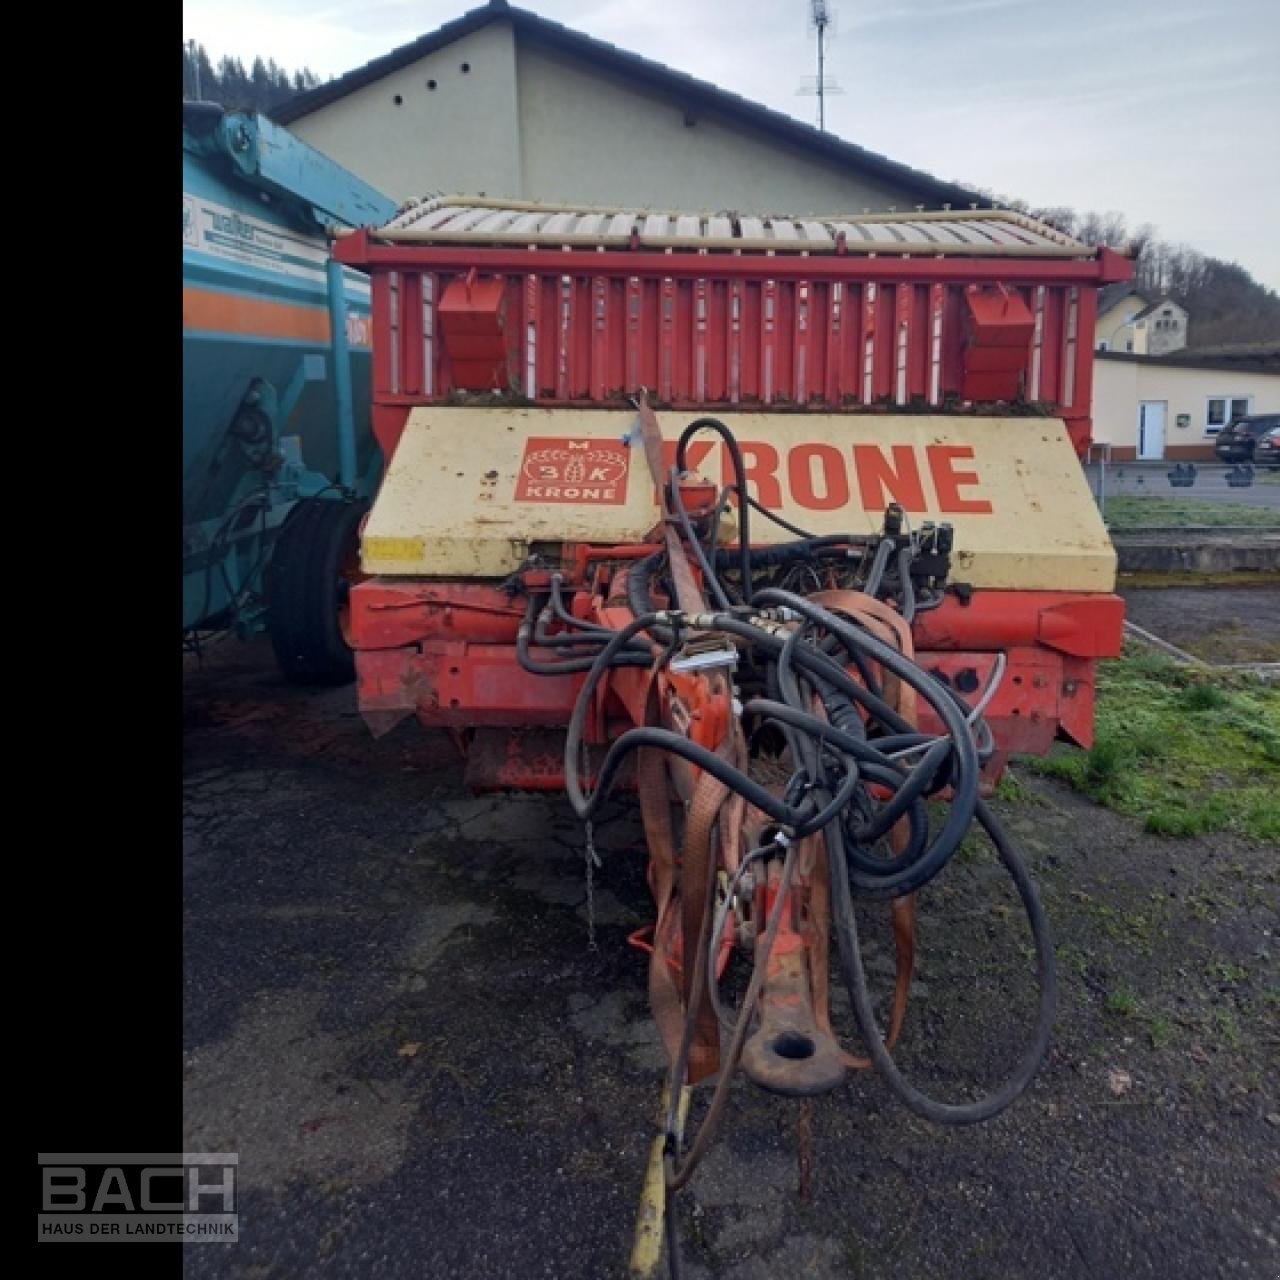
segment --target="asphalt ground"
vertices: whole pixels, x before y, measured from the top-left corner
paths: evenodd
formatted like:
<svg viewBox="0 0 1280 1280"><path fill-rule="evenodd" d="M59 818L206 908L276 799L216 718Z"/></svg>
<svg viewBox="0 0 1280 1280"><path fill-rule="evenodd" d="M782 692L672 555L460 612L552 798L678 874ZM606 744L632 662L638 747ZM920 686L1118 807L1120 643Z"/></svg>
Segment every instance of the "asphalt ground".
<svg viewBox="0 0 1280 1280"><path fill-rule="evenodd" d="M186 1248L189 1277L612 1277L624 1274L664 1060L646 1009L645 959L625 939L651 918L639 825L629 800L598 827L594 909L598 949L589 949L582 832L561 796L470 796L452 743L409 722L376 742L358 717L351 688L314 693L286 686L275 673L266 644L225 641L185 678L185 1150L240 1152L240 1243ZM1162 839L1051 784L1025 779L1022 798L999 805L1041 885L1057 940L1062 986L1053 1051L1027 1096L997 1120L967 1130L943 1129L908 1116L876 1078L860 1074L815 1105L813 1194L797 1195L796 1104L736 1084L723 1135L680 1206L689 1278L854 1277L1196 1278L1280 1275L1277 935L1279 851L1232 838ZM919 974L899 1061L921 1086L954 1098L995 1081L1017 1053L1033 1004L1025 925L994 858L986 850L959 857L922 896ZM864 912L870 970L887 994L892 967L884 911ZM846 1006L836 1002L836 1019L853 1041Z"/></svg>
<svg viewBox="0 0 1280 1280"><path fill-rule="evenodd" d="M1205 661L1220 664L1255 662L1280 662L1280 575L1271 583L1256 582L1250 586L1178 587L1121 587L1126 603L1126 615L1133 623Z"/></svg>

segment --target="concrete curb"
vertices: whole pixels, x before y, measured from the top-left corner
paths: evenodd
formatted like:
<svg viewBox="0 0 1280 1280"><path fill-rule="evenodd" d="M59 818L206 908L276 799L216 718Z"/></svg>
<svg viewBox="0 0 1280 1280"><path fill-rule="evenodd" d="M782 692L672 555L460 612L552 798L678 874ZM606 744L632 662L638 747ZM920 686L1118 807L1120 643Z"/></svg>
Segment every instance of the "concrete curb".
<svg viewBox="0 0 1280 1280"><path fill-rule="evenodd" d="M1239 571L1280 573L1280 529L1252 528L1179 528L1154 527L1113 532L1111 538L1117 552L1119 571L1130 573L1219 573Z"/></svg>

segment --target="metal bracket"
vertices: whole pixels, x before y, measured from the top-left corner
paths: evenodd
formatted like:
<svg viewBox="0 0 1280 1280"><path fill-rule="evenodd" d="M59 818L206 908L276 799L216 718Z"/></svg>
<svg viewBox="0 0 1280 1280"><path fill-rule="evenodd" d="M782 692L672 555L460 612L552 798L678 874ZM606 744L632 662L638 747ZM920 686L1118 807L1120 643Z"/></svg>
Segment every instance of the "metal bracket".
<svg viewBox="0 0 1280 1280"><path fill-rule="evenodd" d="M736 648L727 641L716 637L704 637L686 642L677 656L673 657L669 664L669 669L678 673L716 669L735 669L740 659Z"/></svg>

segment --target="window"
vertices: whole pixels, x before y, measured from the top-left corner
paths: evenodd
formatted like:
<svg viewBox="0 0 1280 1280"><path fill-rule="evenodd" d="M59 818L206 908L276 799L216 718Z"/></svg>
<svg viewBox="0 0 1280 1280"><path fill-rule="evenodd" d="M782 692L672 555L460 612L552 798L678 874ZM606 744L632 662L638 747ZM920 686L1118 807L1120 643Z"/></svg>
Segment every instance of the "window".
<svg viewBox="0 0 1280 1280"><path fill-rule="evenodd" d="M1109 343L1105 340L1103 340L1098 343L1098 350L1104 352L1109 349Z"/></svg>
<svg viewBox="0 0 1280 1280"><path fill-rule="evenodd" d="M1126 352L1133 352L1133 344L1132 340L1127 340L1125 346L1126 344Z"/></svg>
<svg viewBox="0 0 1280 1280"><path fill-rule="evenodd" d="M1225 426L1239 418L1249 415L1250 397L1238 397L1224 396L1208 398L1207 404L1205 434L1215 435Z"/></svg>

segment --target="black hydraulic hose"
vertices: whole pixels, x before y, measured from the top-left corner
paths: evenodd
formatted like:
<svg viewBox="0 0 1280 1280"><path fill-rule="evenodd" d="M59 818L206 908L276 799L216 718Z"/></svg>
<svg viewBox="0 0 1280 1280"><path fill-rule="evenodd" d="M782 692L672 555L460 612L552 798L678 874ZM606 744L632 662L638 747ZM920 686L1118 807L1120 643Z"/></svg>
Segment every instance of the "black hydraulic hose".
<svg viewBox="0 0 1280 1280"><path fill-rule="evenodd" d="M930 768L921 771L893 813L912 812L911 833L907 851L890 861L854 852L852 876L860 894L876 897L898 896L915 890L934 877L959 845L972 818L971 806L977 795L977 762L971 733L944 687L885 643L799 596L767 588L760 597L784 605L837 636L850 653L862 650L917 690L936 710L957 746L951 781L957 792L942 829L929 847L917 855L916 847L926 827L912 810L942 764L940 749ZM611 744L601 768L598 793L607 790L625 754L641 745L664 746L710 772L780 822L808 824L812 813L780 809L775 799L747 777L679 735L647 742L630 736L643 731L634 729ZM912 725L852 680L836 662L811 645L793 646L795 662L826 678L865 707L888 728L910 733ZM787 641L764 629L724 615L714 615L711 626L780 653ZM649 611L638 616L648 619L642 627L634 622L616 636L595 660L601 674L627 637L647 628L664 641L672 634L661 613ZM631 568L627 585L633 609L648 603L648 579L658 559L650 556ZM566 761L573 761L585 723L586 707L598 674L581 690L566 748ZM571 800L582 817L588 802L577 787L576 770L566 769L573 777ZM876 840L890 828L874 822L861 827L855 836L872 831ZM845 789L852 796L858 782L847 780ZM585 657L577 669L596 669ZM667 730L649 729L643 732L666 734Z"/></svg>
<svg viewBox="0 0 1280 1280"><path fill-rule="evenodd" d="M579 756L587 715L602 674L626 655L620 652L624 644L641 631L670 621L669 615L654 613L641 615L618 631L590 665L586 680L579 691L567 731L565 747L565 787L571 804L580 819L590 818L609 791L625 756L639 747L656 747L681 756L719 779L777 821L792 829L793 838L799 839L827 825L852 798L858 784L857 769L849 768L832 801L824 808L816 809L812 802L796 808L777 798L772 792L710 750L673 731L651 726L632 728L611 743L600 768L596 789L589 797L582 790L579 766Z"/></svg>
<svg viewBox="0 0 1280 1280"><path fill-rule="evenodd" d="M686 540L692 549L704 576L704 580L719 607L726 610L731 607L731 603L723 588L693 527L692 522L684 503L678 480L678 471L673 467L669 479L669 486L672 504Z"/></svg>
<svg viewBox="0 0 1280 1280"><path fill-rule="evenodd" d="M883 698L883 689L872 664L860 650L855 650L851 653L840 644L838 637L829 634L823 638L821 649L829 657L835 658L834 650L838 650L846 653L848 657L857 668L859 675L868 691L878 697Z"/></svg>
<svg viewBox="0 0 1280 1280"><path fill-rule="evenodd" d="M807 647L800 650L796 660L806 671L829 682L862 706L872 715L888 727L904 733L915 728L881 698L879 682L872 678L865 689L851 678L839 663L818 649ZM626 591L628 607L635 616L656 615L660 609L649 592L649 582L665 557L663 552L655 552L648 557L634 562L626 574ZM749 623L734 614L753 612L748 608L738 606L728 614L716 616L716 629L748 640L773 654L780 652L785 639ZM672 633L667 625L655 623L646 630L659 643L668 643Z"/></svg>
<svg viewBox="0 0 1280 1280"><path fill-rule="evenodd" d="M755 499L744 495L746 503L772 522L803 539L810 540L815 540L818 536L795 525L768 509Z"/></svg>
<svg viewBox="0 0 1280 1280"><path fill-rule="evenodd" d="M628 606L635 617L646 616L656 620L659 611L649 592L649 582L664 558L664 552L656 552L645 558L633 562L626 574L625 581L627 601ZM665 624L653 621L644 629L657 643L668 643L672 634L671 628Z"/></svg>
<svg viewBox="0 0 1280 1280"><path fill-rule="evenodd" d="M542 647L557 649L570 649L594 657L600 646L604 645L613 635L613 628L602 628L598 631L580 632L567 631L549 635L547 628L556 615L549 605L537 612L532 638L532 643ZM643 655L648 662L652 657L651 647L639 639L634 639L626 647L626 651Z"/></svg>
<svg viewBox="0 0 1280 1280"><path fill-rule="evenodd" d="M888 764L864 762L860 769L866 780L886 786L894 793L890 802L870 821L850 832L856 843L849 860L862 876L880 877L905 874L925 852L929 830L928 815L921 796L929 786L942 761L936 754L921 761L908 777ZM786 702L793 708L803 709L807 704L794 671L793 660L807 628L796 627L786 641L777 662L777 683ZM909 833L904 848L893 858L878 858L862 851L861 845L876 843L904 815L908 816ZM816 752L802 746L800 752L811 778L819 778ZM849 723L861 720L847 699L831 699L846 704L850 713ZM944 756L950 750L945 739L939 745Z"/></svg>
<svg viewBox="0 0 1280 1280"><path fill-rule="evenodd" d="M517 658L521 666L532 674L545 675L562 675L589 672L596 661L596 657L589 655L568 658L557 662L545 662L534 658L529 650L537 608L537 600L531 595L524 619L518 628L516 643ZM619 653L614 649L611 666L649 666L652 660L650 655L632 651Z"/></svg>
<svg viewBox="0 0 1280 1280"><path fill-rule="evenodd" d="M627 648L644 632L672 650L679 641L684 615L653 608L649 583L664 559L660 553L634 564L627 575L627 596L637 616L619 632L569 637L570 642L605 643L593 659L575 705L566 742L566 790L578 816L588 819L612 787L623 759L634 749L651 748L677 755L711 774L786 829L794 840L823 829L829 854L833 925L856 1019L876 1065L892 1090L913 1112L940 1124L968 1124L984 1120L1006 1108L1025 1090L1044 1057L1052 1027L1056 980L1046 918L1029 876L995 816L978 797L978 755L964 700L870 631L799 596L773 588L761 589L754 603L786 607L805 623L787 632L747 621L736 612L699 617L699 628L737 636L767 654L766 683L776 698L751 698L741 713L783 729L799 768L781 798L722 757L679 734L653 725L631 729L608 746L593 794L584 795L578 759L586 722L599 682L610 668L640 656ZM1033 1040L1010 1078L991 1095L972 1103L944 1103L930 1098L905 1080L884 1044L867 987L853 907L854 891L874 897L901 896L925 884L948 862L975 816L987 832L1026 909L1036 946L1040 1000ZM943 736L919 733L879 697L862 688L809 634L834 638L850 659L877 665L916 691L942 720ZM890 859L873 859L858 846L880 840L904 819L912 829L905 851ZM953 799L941 831L927 847L928 821L923 799L950 783ZM857 796L866 785L886 788L890 799L872 811ZM913 766L889 754L924 748ZM816 695L828 719L807 709ZM531 601L526 623L531 624L537 604Z"/></svg>
<svg viewBox="0 0 1280 1280"><path fill-rule="evenodd" d="M887 834L900 817L923 796L937 791L936 779L952 751L950 739L940 738L925 754L919 763L913 768L907 781L900 785L890 801L880 810L872 821L850 832L860 843L872 843Z"/></svg>
<svg viewBox="0 0 1280 1280"><path fill-rule="evenodd" d="M883 786L893 792L893 799L877 816L873 823L856 830L854 838L869 844L886 833L904 813L909 825L908 840L903 850L891 858L874 858L855 849L848 854L855 868L874 877L898 872L914 863L923 851L928 833L928 814L921 794L931 792L934 779L930 774L904 776L903 766L883 756L872 747L833 725L795 707L765 699L753 699L744 706L743 715L759 715L762 719L787 724L829 742L858 761L864 781ZM949 745L946 739L936 740L944 747ZM888 821L883 820L886 813L892 814Z"/></svg>
<svg viewBox="0 0 1280 1280"><path fill-rule="evenodd" d="M892 542L887 538L879 543L863 589L867 595L876 596L892 549Z"/></svg>
<svg viewBox="0 0 1280 1280"><path fill-rule="evenodd" d="M814 646L801 646L795 654L796 664L817 679L825 680L862 706L876 719L896 732L905 733L914 732L914 727L881 698L853 680L839 663ZM715 615L714 629L750 640L773 655L779 654L786 640L771 632L733 616Z"/></svg>
<svg viewBox="0 0 1280 1280"><path fill-rule="evenodd" d="M654 747L682 757L723 782L731 789L790 830L791 838L799 840L827 826L852 799L859 784L857 769L849 769L831 801L819 809L810 801L798 808L785 803L765 787L715 753L679 733L654 726L642 726L629 730L611 743L601 765L596 789L589 798L584 796L573 768L566 768L566 790L577 815L584 820L591 817L612 786L624 758L630 751L644 747ZM566 746L566 763L571 748L576 750L582 735L574 733L572 720ZM580 695L578 705L586 707L590 703Z"/></svg>
<svg viewBox="0 0 1280 1280"><path fill-rule="evenodd" d="M793 761L808 763L804 753L805 744L801 734L791 725L782 719L771 721L778 727L782 734ZM779 679L779 664L775 662L767 662L764 669L765 688L769 698L783 705L784 696Z"/></svg>
<svg viewBox="0 0 1280 1280"><path fill-rule="evenodd" d="M775 665L776 682L782 697L790 705L803 705L806 700L789 659L802 639L804 628L796 627L784 643ZM821 740L797 733L788 727L786 732L793 759L812 783L816 784L823 776L821 768Z"/></svg>
<svg viewBox="0 0 1280 1280"><path fill-rule="evenodd" d="M734 468L733 484L739 496L739 537L738 556L743 600L750 604L753 595L751 550L749 536L749 506L745 476L745 467L741 450L737 440L724 423L712 417L701 417L690 423L681 434L678 440L676 454L676 466L681 473L686 470L688 441L701 430L713 430L720 436L729 452Z"/></svg>
<svg viewBox="0 0 1280 1280"><path fill-rule="evenodd" d="M1015 885L1026 912L1034 939L1040 999L1034 1035L1017 1068L999 1089L977 1102L957 1104L940 1102L930 1098L905 1080L887 1049L877 1023L863 965L840 825L835 823L826 832L832 895L832 913L843 972L859 1027L875 1065L894 1094L914 1113L937 1124L964 1125L981 1122L1003 1111L1023 1093L1041 1065L1050 1041L1056 1004L1057 981L1048 922L1032 879L992 811L979 799L974 811Z"/></svg>
<svg viewBox="0 0 1280 1280"><path fill-rule="evenodd" d="M613 629L602 625L578 618L570 613L564 603L561 590L563 581L561 573L552 573L549 586L551 607L555 617L567 626L583 631L607 637L612 635Z"/></svg>
<svg viewBox="0 0 1280 1280"><path fill-rule="evenodd" d="M908 733L901 733L876 737L869 740L876 748L887 754L923 746L936 740L934 736L917 731Z"/></svg>
<svg viewBox="0 0 1280 1280"><path fill-rule="evenodd" d="M635 749L653 749L677 756L709 774L783 828L782 845L822 830L828 854L832 924L857 1025L891 1091L916 1114L942 1125L984 1121L1009 1106L1028 1086L1048 1050L1056 999L1056 978L1047 921L1031 878L995 815L978 797L979 772L992 734L979 715L990 693L971 708L964 698L864 625L784 589L753 587L748 508L775 518L746 494L741 450L724 424L704 417L686 427L677 447L677 472L685 468L687 441L702 428L716 430L730 452L735 476L719 497L737 491L743 522L737 556L746 608L732 606L715 570L734 561L716 548L715 524L704 548L672 474L670 507L721 611L689 616L655 606L651 587L667 560L661 551L631 565L625 575L626 598L635 617L618 631L575 619L564 605L557 576L544 611L532 597L517 639L522 663L551 675L584 670L565 742L565 790L578 817L590 819L615 783L623 761ZM972 1103L948 1103L930 1098L903 1078L885 1044L869 994L854 911L855 894L872 898L903 897L929 882L949 862L975 818L988 834L1022 901L1034 939L1040 996L1033 1037L1010 1077L991 1094ZM780 796L724 757L681 734L652 724L630 729L607 746L592 794L585 794L582 758L586 727L601 682L613 667L644 663L656 674L672 656L693 621L698 631L732 636L750 666L746 686L764 686L770 697L746 697L740 716L782 732L794 771ZM714 1131L765 967L757 963L708 1117L683 1163L674 1118L694 1025L697 1001L690 1001L673 1070L665 1165L672 1258L676 1258L673 1193L684 1184ZM861 563L868 595L894 597L906 622L941 601L941 595L926 588L918 598L910 575L914 552L886 535ZM801 541L760 552L753 567L826 562L828 546L857 546L850 535L818 539L779 519ZM943 723L941 735L923 734L884 699L880 675L892 676L918 694ZM712 938L714 880L709 880L695 968L706 977ZM939 832L931 833L926 800L948 785L953 793ZM530 665L529 636L573 657L561 662ZM765 939L768 950L797 850L791 847ZM909 830L899 852L883 858L873 853L902 824ZM570 629L566 634L547 635L552 617Z"/></svg>
<svg viewBox="0 0 1280 1280"><path fill-rule="evenodd" d="M743 705L743 716L754 715L784 723L830 743L856 760L869 781L900 794L904 787L909 787L908 797L934 793L943 786L935 781L940 765L934 763L927 771L918 766L909 770L868 743L826 721L795 706L759 697ZM945 738L936 739L924 737L941 759L950 753L950 740ZM867 838L874 839L886 832L868 833Z"/></svg>
<svg viewBox="0 0 1280 1280"><path fill-rule="evenodd" d="M972 738L956 704L951 690L897 650L874 635L804 597L774 588L763 588L760 594L760 604L781 606L836 635L850 652L860 650L916 690L935 708L949 733L972 746ZM905 726L900 732L911 732L914 728L895 715ZM884 724L897 728L889 721L881 718Z"/></svg>
<svg viewBox="0 0 1280 1280"><path fill-rule="evenodd" d="M929 829L928 814L921 797L929 788L945 756L949 753L949 743L944 739L907 775L887 761L881 763L867 760L863 751L849 753L857 760L864 780L885 786L893 793L891 801L870 822L850 833L858 843L873 843L886 834L901 817L908 816L909 834L904 850L891 859L873 858L855 847L851 859L859 871L877 876L903 872L924 852ZM786 641L776 664L777 684L789 708L801 709L808 704L794 671L793 660L804 635L804 628L796 627ZM812 744L801 736L798 751L793 745L793 751L804 763L809 776L816 781L820 778L819 753ZM851 713L851 722L861 722L848 700L844 700ZM808 727L803 721L786 717L790 724L797 727ZM858 742L856 734L844 734L847 741ZM795 743L798 735L790 734L789 741ZM814 716L812 722L823 723Z"/></svg>
<svg viewBox="0 0 1280 1280"><path fill-rule="evenodd" d="M913 621L916 613L916 605L914 587L911 580L910 569L913 557L909 547L904 546L898 551L897 564L900 581L900 611L904 620L910 625Z"/></svg>
<svg viewBox="0 0 1280 1280"><path fill-rule="evenodd" d="M905 870L878 876L855 870L855 882L862 893L878 897L903 895L914 891L934 877L959 846L971 822L978 796L979 766L973 737L958 708L937 681L891 646L802 597L767 587L759 593L759 602L782 605L839 636L848 647L864 647L868 655L921 694L938 715L955 750L952 771L953 799L942 828L925 853Z"/></svg>
<svg viewBox="0 0 1280 1280"><path fill-rule="evenodd" d="M869 760L864 750L850 753L865 764L863 770L870 780L896 791L892 799L871 822L849 833L860 844L872 844L887 833L909 809L914 809L913 835L928 832L928 819L918 798L935 788L933 782L952 749L947 739L939 739L911 771L909 777L902 776L902 770L876 751L871 752L878 760ZM792 665L806 628L796 627L787 638L777 662L778 685L791 708L804 708L806 704ZM843 703L850 709L849 724L861 722L848 700L833 698L828 690L824 690L824 705ZM787 718L789 723L812 731L823 723L817 716L807 720ZM892 869L881 859L865 859L864 870L875 873ZM893 869L910 863L909 849L893 861ZM846 732L846 741L855 742L857 737ZM854 850L854 861L861 861L860 855Z"/></svg>
<svg viewBox="0 0 1280 1280"><path fill-rule="evenodd" d="M533 644L543 647L557 649L571 648L579 651L588 650L593 658L599 646L607 642L607 635L598 635L590 633L576 633L568 631L551 634L547 630L555 615L548 606L536 612L536 619L531 638Z"/></svg>
<svg viewBox="0 0 1280 1280"><path fill-rule="evenodd" d="M752 553L752 563L755 568L781 566L815 559L818 552L832 553L841 548L858 545L852 534L836 534L819 536L792 542L777 543L771 546L755 548ZM722 549L716 552L716 564L720 567L732 567L737 557L736 550ZM832 561L848 559L844 554L831 554Z"/></svg>

